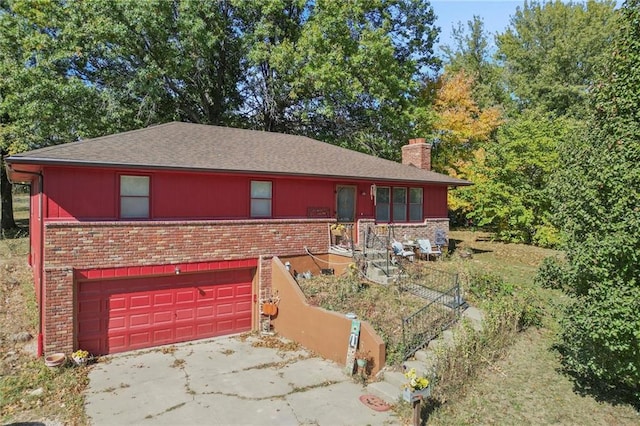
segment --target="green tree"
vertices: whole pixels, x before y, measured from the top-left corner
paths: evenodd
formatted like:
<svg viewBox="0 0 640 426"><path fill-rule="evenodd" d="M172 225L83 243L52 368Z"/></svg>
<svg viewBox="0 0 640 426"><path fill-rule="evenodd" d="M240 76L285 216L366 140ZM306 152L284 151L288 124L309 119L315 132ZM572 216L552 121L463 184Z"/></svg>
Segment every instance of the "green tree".
<svg viewBox="0 0 640 426"><path fill-rule="evenodd" d="M241 104L238 83L241 77L244 51L237 28L232 2L224 0L193 0L171 1L164 0L126 1L95 0L90 2L74 2L70 6L72 17L69 27L81 53L71 65L74 73L90 84L98 87L119 111L117 126L119 131L159 122L175 120L211 124L227 124L232 121L234 112Z"/></svg>
<svg viewBox="0 0 640 426"><path fill-rule="evenodd" d="M554 119L541 112L528 110L518 117L509 120L498 130L496 140L483 145L482 153L477 153L473 162L463 171L475 183L473 187L462 188L452 191L452 195L461 199L461 203L455 206L463 210L456 214L472 219L477 226L489 228L496 232L498 238L506 241L538 244L544 246L556 246L559 242L558 231L551 225L549 182L558 165L558 156L557 145L568 136L578 124L566 120Z"/></svg>
<svg viewBox="0 0 640 426"><path fill-rule="evenodd" d="M494 52L490 50L489 36L484 27L484 22L481 17L474 16L473 20L467 21L466 29L460 21L457 26L452 28L452 37L455 43L453 47L447 45L442 48L445 56L445 72L453 74L463 71L473 79L473 97L480 107L484 108L496 105L502 105L506 107L510 102L502 82L503 68L494 58Z"/></svg>
<svg viewBox="0 0 640 426"><path fill-rule="evenodd" d="M102 103L94 88L87 85L77 76L69 72L71 63L78 54L76 47L62 28L70 18L66 9L53 2L40 2L36 8L31 2L16 1L10 2L2 1L0 6L0 152L2 156L48 145L57 144L100 133L100 120L96 117ZM13 215L11 191L12 185L8 180L3 162L0 168L0 184L2 192L2 231L16 227Z"/></svg>
<svg viewBox="0 0 640 426"><path fill-rule="evenodd" d="M588 129L560 147L560 165L555 188L556 222L565 234L568 265L567 284L576 298L567 311L562 334L566 366L581 378L591 379L599 388L625 390L634 394L636 403L640 397L640 266L640 167L640 39L640 1L627 0L619 11L612 44L605 66L592 90L592 113Z"/></svg>
<svg viewBox="0 0 640 426"><path fill-rule="evenodd" d="M541 108L558 116L568 115L579 117L584 114L587 90L594 77L594 68L602 58L603 52L612 39L612 18L614 13L615 1L611 0L596 1L589 0L585 3L577 3L555 0L550 2L525 1L524 6L518 9L512 18L510 27L502 34L497 35L498 57L504 65L507 73L508 91L514 95L521 109L532 108Z"/></svg>
<svg viewBox="0 0 640 426"><path fill-rule="evenodd" d="M308 135L389 158L398 157L398 147L409 136L414 109L420 109L417 97L427 70L437 68L438 63L433 54L433 43L439 30L433 26L434 14L427 1L413 0L342 2L324 0L313 2L280 2L262 1L244 5L240 12L243 17L242 32L249 48L247 78L243 86L252 96L245 96L244 111L249 122L260 128Z"/></svg>

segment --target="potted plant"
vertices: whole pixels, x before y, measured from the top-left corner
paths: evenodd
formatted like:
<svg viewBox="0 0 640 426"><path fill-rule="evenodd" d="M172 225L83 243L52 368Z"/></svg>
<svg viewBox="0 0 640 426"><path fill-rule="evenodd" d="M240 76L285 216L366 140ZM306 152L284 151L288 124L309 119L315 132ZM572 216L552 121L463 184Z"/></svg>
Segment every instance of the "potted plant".
<svg viewBox="0 0 640 426"><path fill-rule="evenodd" d="M408 381L404 386L403 393L403 399L408 402L413 402L422 400L425 398L430 396L431 392L430 383L426 377L417 375L415 368L412 368L404 373Z"/></svg>
<svg viewBox="0 0 640 426"><path fill-rule="evenodd" d="M364 368L366 367L370 357L370 353L368 350L358 349L355 354L355 356L356 362L359 368Z"/></svg>
<svg viewBox="0 0 640 426"><path fill-rule="evenodd" d="M332 235L337 236L342 236L346 229L346 226L342 224L337 224L337 223L331 225L331 231Z"/></svg>
<svg viewBox="0 0 640 426"><path fill-rule="evenodd" d="M88 351L80 349L72 353L72 359L76 365L81 366L86 365L89 359L89 355Z"/></svg>

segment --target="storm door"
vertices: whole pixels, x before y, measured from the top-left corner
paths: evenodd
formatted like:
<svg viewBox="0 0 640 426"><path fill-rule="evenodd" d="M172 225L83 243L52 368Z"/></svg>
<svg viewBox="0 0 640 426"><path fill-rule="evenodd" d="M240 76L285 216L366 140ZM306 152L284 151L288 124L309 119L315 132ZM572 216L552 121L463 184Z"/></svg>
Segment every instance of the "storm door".
<svg viewBox="0 0 640 426"><path fill-rule="evenodd" d="M337 222L355 222L355 210L356 190L356 186L337 186Z"/></svg>

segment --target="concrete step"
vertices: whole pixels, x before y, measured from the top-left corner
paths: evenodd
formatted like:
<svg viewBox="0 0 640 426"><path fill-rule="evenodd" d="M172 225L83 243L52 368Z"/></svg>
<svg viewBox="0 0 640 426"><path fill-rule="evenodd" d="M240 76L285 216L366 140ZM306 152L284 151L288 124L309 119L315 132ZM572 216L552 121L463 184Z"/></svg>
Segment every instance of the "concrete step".
<svg viewBox="0 0 640 426"><path fill-rule="evenodd" d="M415 362L420 364L424 371L430 373L434 370L437 359L437 355L432 351L424 350L420 350L414 354Z"/></svg>
<svg viewBox="0 0 640 426"><path fill-rule="evenodd" d="M477 331L482 331L482 326L484 319L484 314L478 309L472 306L470 306L462 313L462 317L468 319L473 329Z"/></svg>
<svg viewBox="0 0 640 426"><path fill-rule="evenodd" d="M367 392L379 397L389 404L397 404L402 394L402 387L397 387L385 381L380 381L371 383L366 386Z"/></svg>
<svg viewBox="0 0 640 426"><path fill-rule="evenodd" d="M400 390L406 381L406 377L405 377L403 372L390 370L385 370L382 380L394 386Z"/></svg>
<svg viewBox="0 0 640 426"><path fill-rule="evenodd" d="M451 345L451 341L439 337L429 342L427 349L428 351L432 351L436 354L439 350L443 350L445 349Z"/></svg>

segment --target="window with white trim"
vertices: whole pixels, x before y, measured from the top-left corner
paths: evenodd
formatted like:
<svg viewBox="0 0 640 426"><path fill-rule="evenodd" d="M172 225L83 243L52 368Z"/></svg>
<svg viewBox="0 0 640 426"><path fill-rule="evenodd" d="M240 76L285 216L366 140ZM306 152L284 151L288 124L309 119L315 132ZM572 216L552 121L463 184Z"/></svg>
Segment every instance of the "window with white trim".
<svg viewBox="0 0 640 426"><path fill-rule="evenodd" d="M272 182L268 181L251 181L251 199L250 214L252 218L271 217L272 215Z"/></svg>
<svg viewBox="0 0 640 426"><path fill-rule="evenodd" d="M149 218L150 184L150 180L149 176L138 176L120 175L120 218L134 219Z"/></svg>

